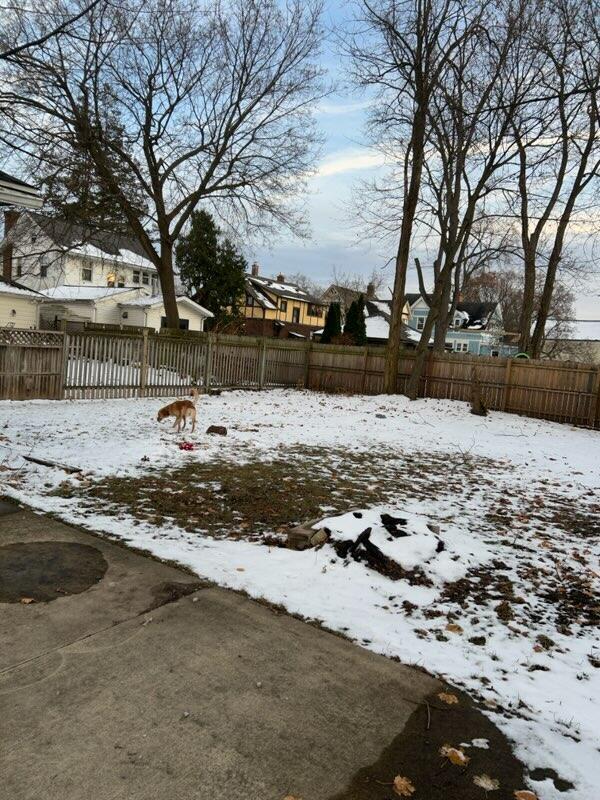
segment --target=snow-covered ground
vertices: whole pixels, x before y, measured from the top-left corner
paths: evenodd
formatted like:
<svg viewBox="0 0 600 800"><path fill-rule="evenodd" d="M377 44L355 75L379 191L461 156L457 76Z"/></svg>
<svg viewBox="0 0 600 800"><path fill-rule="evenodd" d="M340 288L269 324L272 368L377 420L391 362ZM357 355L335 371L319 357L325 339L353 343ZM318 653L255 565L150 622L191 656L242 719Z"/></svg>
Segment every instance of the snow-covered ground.
<svg viewBox="0 0 600 800"><path fill-rule="evenodd" d="M600 643L597 624L600 601L600 433L496 412L485 418L473 417L465 404L430 400L411 403L401 397L348 397L278 390L269 392L232 392L199 400L199 429L178 436L155 422L162 399L97 401L0 403L0 479L4 492L33 506L191 567L201 576L266 599L345 634L364 647L422 667L468 690L513 741L517 752L530 769L549 769L575 788L560 792L551 778L529 781L540 800L591 800L600 786ZM138 478L187 465L232 462L260 463L285 457L300 465L301 447L339 462L341 452L374 465L365 491L373 491L374 502L340 513L322 505L318 527L327 527L331 537L323 547L298 552L255 541L213 538L182 527L167 516L160 523L88 497L85 490L108 477ZM361 554L346 545L370 527L370 543L399 568L395 575L380 574ZM83 469L84 478L22 461L22 454L32 454ZM227 438L205 436L209 424L228 426ZM299 467L298 482L286 475L285 492L302 492ZM397 464L396 478L377 466L376 455L382 464ZM178 449L182 440L194 442L192 451ZM401 521L384 524L382 513Z"/></svg>

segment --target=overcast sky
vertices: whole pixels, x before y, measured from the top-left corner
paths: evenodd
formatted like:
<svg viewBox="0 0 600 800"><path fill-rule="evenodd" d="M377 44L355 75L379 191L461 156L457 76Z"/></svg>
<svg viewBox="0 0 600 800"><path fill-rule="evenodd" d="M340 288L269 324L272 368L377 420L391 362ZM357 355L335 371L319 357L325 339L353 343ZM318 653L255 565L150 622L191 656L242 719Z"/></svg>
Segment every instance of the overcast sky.
<svg viewBox="0 0 600 800"><path fill-rule="evenodd" d="M367 104L366 98L343 86L344 65L332 37L323 54L323 63L339 87L335 93L322 102L317 111L317 120L325 141L316 176L311 179L307 206L312 234L308 241L301 241L291 236L282 237L269 247L256 247L249 257L258 261L264 274L289 274L301 272L324 284L329 282L334 268L366 276L375 268L384 270L395 252L392 244L386 249L378 242L366 243L351 222L352 188L360 181L383 169L379 157L362 144ZM576 289L578 318L600 319L600 259L593 273ZM342 0L326 0L326 24L331 31L344 25L351 12L351 4ZM407 285L409 291L418 290L416 275L412 266ZM386 273L388 285L392 283L392 268L388 267Z"/></svg>

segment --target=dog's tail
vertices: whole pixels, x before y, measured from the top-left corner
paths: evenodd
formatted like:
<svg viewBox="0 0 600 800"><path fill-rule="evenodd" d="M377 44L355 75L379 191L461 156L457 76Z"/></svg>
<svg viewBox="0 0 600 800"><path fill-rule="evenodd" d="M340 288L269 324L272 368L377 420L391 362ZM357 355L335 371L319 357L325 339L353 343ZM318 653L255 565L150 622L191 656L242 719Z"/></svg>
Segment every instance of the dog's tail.
<svg viewBox="0 0 600 800"><path fill-rule="evenodd" d="M199 394L197 388L193 387L191 390L190 395L192 399L192 403L195 405L197 401Z"/></svg>

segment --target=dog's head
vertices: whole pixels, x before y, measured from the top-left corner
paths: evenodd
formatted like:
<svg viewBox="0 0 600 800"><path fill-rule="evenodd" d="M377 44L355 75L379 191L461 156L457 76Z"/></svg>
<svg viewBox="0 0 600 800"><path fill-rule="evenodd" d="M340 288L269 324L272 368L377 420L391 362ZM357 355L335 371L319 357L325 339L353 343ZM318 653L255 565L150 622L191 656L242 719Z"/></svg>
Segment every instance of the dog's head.
<svg viewBox="0 0 600 800"><path fill-rule="evenodd" d="M157 418L157 422L160 422L168 416L168 415L167 411L163 408L158 411Z"/></svg>
<svg viewBox="0 0 600 800"><path fill-rule="evenodd" d="M190 394L194 402L197 400L199 393L197 389L195 387L191 389Z"/></svg>

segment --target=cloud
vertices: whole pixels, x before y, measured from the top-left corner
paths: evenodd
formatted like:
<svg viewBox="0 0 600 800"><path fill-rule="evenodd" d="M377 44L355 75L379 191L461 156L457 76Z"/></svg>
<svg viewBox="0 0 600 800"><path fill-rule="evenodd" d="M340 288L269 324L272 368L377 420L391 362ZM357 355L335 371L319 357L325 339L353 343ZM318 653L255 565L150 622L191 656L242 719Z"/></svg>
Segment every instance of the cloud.
<svg viewBox="0 0 600 800"><path fill-rule="evenodd" d="M366 100L362 101L342 103L334 103L322 102L317 108L317 114L334 115L341 115L350 114L365 110L371 105L371 101Z"/></svg>
<svg viewBox="0 0 600 800"><path fill-rule="evenodd" d="M319 167L316 174L320 177L325 177L353 171L368 169L374 169L383 166L386 162L385 156L377 151L361 149L343 150L333 154L324 161Z"/></svg>

